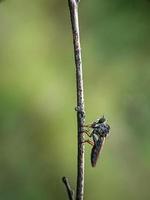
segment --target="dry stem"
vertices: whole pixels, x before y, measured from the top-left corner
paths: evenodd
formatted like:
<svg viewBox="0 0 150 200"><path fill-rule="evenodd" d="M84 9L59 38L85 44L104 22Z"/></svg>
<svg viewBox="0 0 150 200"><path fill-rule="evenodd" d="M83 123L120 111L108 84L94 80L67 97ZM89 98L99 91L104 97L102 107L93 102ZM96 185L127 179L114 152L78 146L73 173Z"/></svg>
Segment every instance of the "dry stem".
<svg viewBox="0 0 150 200"><path fill-rule="evenodd" d="M72 28L73 40L74 48L74 52L76 71L76 79L77 99L77 109L76 107L77 113L77 119L78 139L78 154L77 173L77 183L76 196L76 200L83 200L84 190L84 142L84 138L83 129L85 118L84 102L83 83L82 63L81 54L80 39L79 30L78 11L78 2L80 1L72 0L68 0L69 5L71 22Z"/></svg>

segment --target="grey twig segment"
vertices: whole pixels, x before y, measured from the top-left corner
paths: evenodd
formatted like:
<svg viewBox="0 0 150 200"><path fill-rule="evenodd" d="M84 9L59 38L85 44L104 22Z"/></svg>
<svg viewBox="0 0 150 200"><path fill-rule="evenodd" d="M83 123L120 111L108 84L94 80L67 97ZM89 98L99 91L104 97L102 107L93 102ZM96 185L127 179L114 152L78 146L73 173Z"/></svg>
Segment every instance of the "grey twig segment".
<svg viewBox="0 0 150 200"><path fill-rule="evenodd" d="M68 194L69 200L74 200L74 191L71 189L68 178L64 177L63 176L62 180L66 187L67 192Z"/></svg>
<svg viewBox="0 0 150 200"><path fill-rule="evenodd" d="M78 10L78 6L79 0L68 0L69 7L70 11L70 15L72 28L73 40L74 48L74 52L76 71L76 78L77 98L77 105L76 109L77 113L77 118L78 138L78 155L77 174L77 181L76 196L76 200L83 200L84 192L84 142L84 137L83 128L85 120L84 100L83 85L83 81L82 64L81 53L80 40L79 29Z"/></svg>

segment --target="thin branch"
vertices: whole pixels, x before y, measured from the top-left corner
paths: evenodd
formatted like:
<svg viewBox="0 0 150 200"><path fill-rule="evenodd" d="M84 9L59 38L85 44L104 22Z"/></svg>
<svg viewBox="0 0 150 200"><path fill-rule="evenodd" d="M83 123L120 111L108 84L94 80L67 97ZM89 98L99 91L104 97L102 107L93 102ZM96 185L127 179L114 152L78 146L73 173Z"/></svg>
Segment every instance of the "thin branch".
<svg viewBox="0 0 150 200"><path fill-rule="evenodd" d="M84 192L84 142L83 144L84 140L83 128L85 120L84 100L83 85L83 80L82 65L80 41L79 29L78 12L78 6L79 0L68 0L69 7L70 11L70 15L72 28L73 40L74 48L74 52L76 71L76 79L77 99L77 108L76 106L77 114L77 119L78 139L78 154L77 173L77 183L76 196L76 200L83 200Z"/></svg>
<svg viewBox="0 0 150 200"><path fill-rule="evenodd" d="M64 177L63 176L62 180L66 187L67 192L68 194L69 200L74 200L74 191L71 189L68 178Z"/></svg>

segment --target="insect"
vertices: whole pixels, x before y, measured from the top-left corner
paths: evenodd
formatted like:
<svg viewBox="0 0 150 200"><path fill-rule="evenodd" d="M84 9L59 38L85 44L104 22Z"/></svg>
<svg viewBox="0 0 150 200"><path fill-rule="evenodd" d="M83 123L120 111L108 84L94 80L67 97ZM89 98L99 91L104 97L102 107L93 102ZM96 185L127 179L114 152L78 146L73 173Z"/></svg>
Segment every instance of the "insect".
<svg viewBox="0 0 150 200"><path fill-rule="evenodd" d="M84 132L90 137L92 137L93 141L93 142L89 140L85 140L85 142L87 142L93 146L91 152L91 163L92 167L95 167L97 162L97 160L101 151L102 148L105 141L105 139L109 133L110 127L107 123L107 121L104 117L104 116L100 118L96 120L96 121L89 125L84 126L92 129L92 130L89 134L89 130L85 130Z"/></svg>

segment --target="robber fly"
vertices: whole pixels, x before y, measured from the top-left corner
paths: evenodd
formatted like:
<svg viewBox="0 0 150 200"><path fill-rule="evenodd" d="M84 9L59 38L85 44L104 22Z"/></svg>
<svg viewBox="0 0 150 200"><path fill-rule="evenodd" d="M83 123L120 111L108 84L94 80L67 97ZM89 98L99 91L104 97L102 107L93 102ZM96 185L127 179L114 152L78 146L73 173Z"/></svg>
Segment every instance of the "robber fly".
<svg viewBox="0 0 150 200"><path fill-rule="evenodd" d="M110 127L107 123L106 118L105 120L104 116L100 118L96 120L96 121L89 125L84 126L92 129L92 130L89 135L89 130L85 130L85 133L90 137L92 137L93 141L93 142L89 140L84 141L87 142L93 146L91 152L91 164L93 168L96 165L97 161L98 158L104 143L105 139L107 136L109 132L110 128Z"/></svg>

